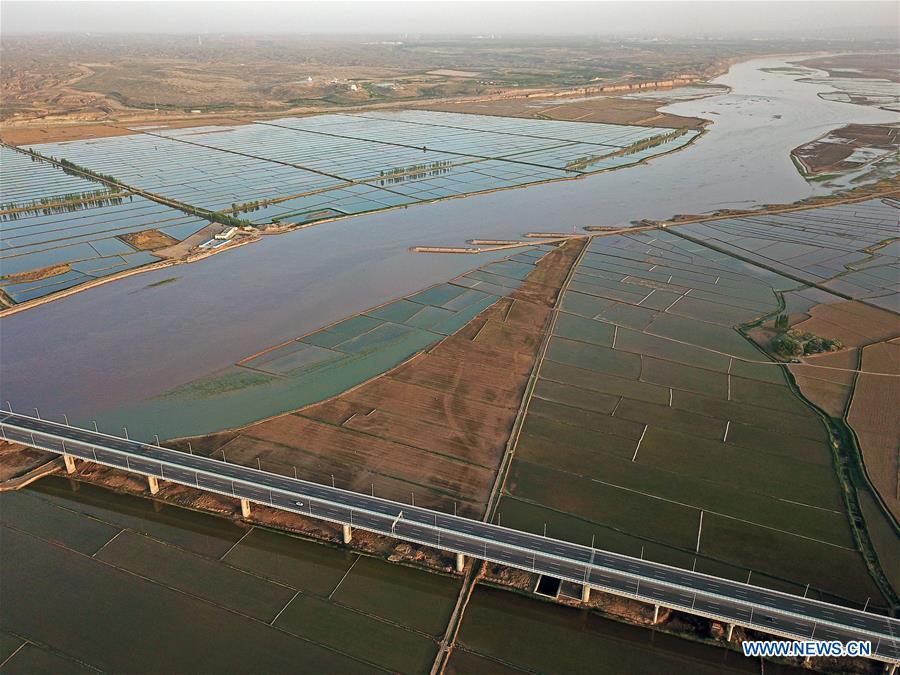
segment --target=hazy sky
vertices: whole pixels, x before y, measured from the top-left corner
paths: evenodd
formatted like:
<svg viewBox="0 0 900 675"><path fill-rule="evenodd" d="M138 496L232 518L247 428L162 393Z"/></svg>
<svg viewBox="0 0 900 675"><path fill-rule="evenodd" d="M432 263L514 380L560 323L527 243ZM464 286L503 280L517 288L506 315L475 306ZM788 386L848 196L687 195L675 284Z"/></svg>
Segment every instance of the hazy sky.
<svg viewBox="0 0 900 675"><path fill-rule="evenodd" d="M900 4L893 1L815 2L718 1L708 2L403 2L128 2L89 2L73 1L37 2L2 0L0 7L0 29L5 33L38 32L149 32L174 33L220 32L296 33L349 33L536 34L775 35L794 34L836 36L844 27L859 35L859 28L870 28L886 36L896 35L900 29Z"/></svg>

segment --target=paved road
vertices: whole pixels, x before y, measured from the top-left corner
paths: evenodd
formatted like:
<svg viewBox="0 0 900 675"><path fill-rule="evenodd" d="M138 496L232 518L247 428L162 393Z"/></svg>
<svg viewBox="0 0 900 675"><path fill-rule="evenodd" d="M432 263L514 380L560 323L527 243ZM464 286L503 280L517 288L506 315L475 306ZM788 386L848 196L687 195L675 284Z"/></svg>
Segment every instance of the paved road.
<svg viewBox="0 0 900 675"><path fill-rule="evenodd" d="M0 430L6 439L199 488L324 519L415 542L573 581L590 587L796 639L837 640L871 640L875 657L888 662L900 662L900 621L886 617L554 539L254 469L9 412L0 413Z"/></svg>

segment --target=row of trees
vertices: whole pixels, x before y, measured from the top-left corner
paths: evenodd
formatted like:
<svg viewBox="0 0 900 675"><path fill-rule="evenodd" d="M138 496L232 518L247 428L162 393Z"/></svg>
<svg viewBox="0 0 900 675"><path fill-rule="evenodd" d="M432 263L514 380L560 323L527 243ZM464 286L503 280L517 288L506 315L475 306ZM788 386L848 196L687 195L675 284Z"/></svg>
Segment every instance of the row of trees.
<svg viewBox="0 0 900 675"><path fill-rule="evenodd" d="M236 227L253 226L251 221L217 211L213 211L166 198L160 197L157 201L208 221ZM28 149L33 158L50 160L57 163L66 173L94 179L117 188L133 191L141 194L140 190L134 190L116 178L79 165L67 159L45 158L32 149Z"/></svg>

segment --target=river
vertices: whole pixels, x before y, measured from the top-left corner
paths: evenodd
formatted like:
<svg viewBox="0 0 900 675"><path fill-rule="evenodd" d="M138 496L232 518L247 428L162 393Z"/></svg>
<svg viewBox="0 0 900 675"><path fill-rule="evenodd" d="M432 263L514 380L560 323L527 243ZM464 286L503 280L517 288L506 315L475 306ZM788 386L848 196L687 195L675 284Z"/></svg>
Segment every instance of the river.
<svg viewBox="0 0 900 675"><path fill-rule="evenodd" d="M213 373L256 351L434 283L445 281L486 261L484 256L410 254L411 245L457 245L472 237L513 237L528 231L566 231L585 225L616 225L644 218L663 219L681 213L704 213L723 208L791 202L814 195L814 188L794 169L789 150L843 124L894 122L897 115L880 109L824 100L818 95L826 86L798 81L802 75L766 70L790 66L784 58L757 59L738 64L713 82L731 87L727 94L670 104L665 111L713 120L708 132L689 148L642 165L580 179L490 193L343 220L277 236L195 263L137 275L5 318L0 329L1 398L23 412L37 406L45 416L85 419L114 407L142 402L201 376ZM153 285L175 276L175 282Z"/></svg>

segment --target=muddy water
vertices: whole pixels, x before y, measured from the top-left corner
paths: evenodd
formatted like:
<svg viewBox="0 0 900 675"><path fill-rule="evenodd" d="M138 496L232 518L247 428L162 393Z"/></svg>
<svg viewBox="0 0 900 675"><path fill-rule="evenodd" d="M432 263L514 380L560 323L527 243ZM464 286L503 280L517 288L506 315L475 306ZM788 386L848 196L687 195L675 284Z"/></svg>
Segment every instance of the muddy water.
<svg viewBox="0 0 900 675"><path fill-rule="evenodd" d="M0 532L5 556L0 575L0 653L4 672L195 672L200 662L210 672L294 672L300 663L309 672L428 672L458 593L460 580L358 556L353 552L258 529L250 530L223 519L52 477L20 492L0 494ZM450 672L496 672L498 659L519 668L549 672L758 672L758 664L723 650L608 621L582 611L557 607L506 592L479 588L465 616L460 634L467 652L454 657Z"/></svg>
<svg viewBox="0 0 900 675"><path fill-rule="evenodd" d="M635 167L582 179L500 192L349 219L275 237L194 264L131 277L3 320L0 353L3 374L0 397L23 411L38 405L44 415L86 419L111 408L147 400L186 382L218 370L251 353L430 284L441 282L485 262L485 257L410 254L409 245L455 245L471 237L508 237L535 230L568 230L590 224L620 224L643 218L666 218L678 213L702 213L726 207L794 201L813 195L813 188L793 169L789 150L845 123L894 121L894 113L821 99L817 93L828 87L798 81L800 74L765 71L787 66L783 59L759 59L737 65L715 83L730 86L731 93L669 105L665 110L714 120L709 132L690 148ZM175 276L175 283L150 285Z"/></svg>

